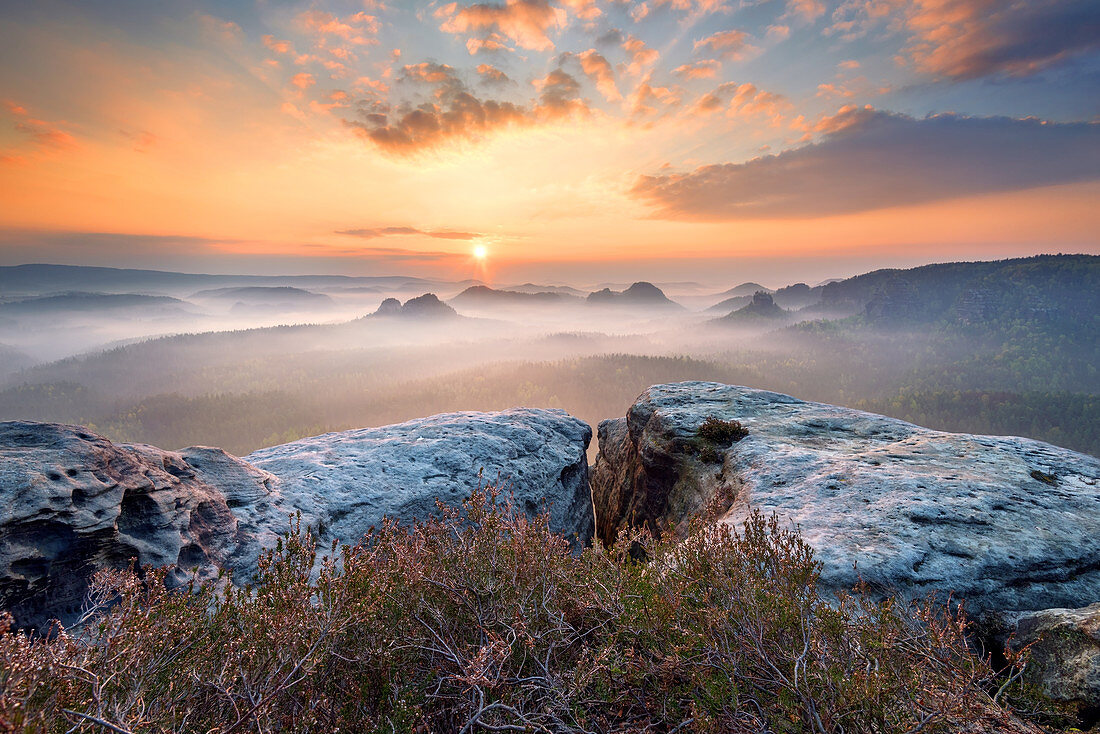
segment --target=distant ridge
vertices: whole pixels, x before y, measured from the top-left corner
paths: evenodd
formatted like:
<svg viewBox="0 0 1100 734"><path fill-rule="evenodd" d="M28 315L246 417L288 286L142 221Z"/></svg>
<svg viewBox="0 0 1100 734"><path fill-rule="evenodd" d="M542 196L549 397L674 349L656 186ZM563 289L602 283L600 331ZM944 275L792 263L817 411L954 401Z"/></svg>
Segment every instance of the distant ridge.
<svg viewBox="0 0 1100 734"><path fill-rule="evenodd" d="M193 306L185 301L172 297L135 294L110 294L76 291L47 296L35 297L0 304L0 314L22 316L77 311L84 313L94 311L119 310L137 308L176 311L180 312L194 310Z"/></svg>
<svg viewBox="0 0 1100 734"><path fill-rule="evenodd" d="M587 292L568 286L540 285L528 282L518 285L507 286L501 290L523 293L555 293L580 297L584 297Z"/></svg>
<svg viewBox="0 0 1100 734"><path fill-rule="evenodd" d="M43 294L79 290L109 292L142 292L165 290L193 292L202 289L220 287L265 286L338 287L386 285L394 289L430 287L435 281L409 276L371 276L305 275L283 276L200 274L153 270L111 268L73 265L28 264L13 266L0 266L0 290L7 294Z"/></svg>
<svg viewBox="0 0 1100 734"><path fill-rule="evenodd" d="M313 303L332 302L328 296L303 289L289 286L245 286L203 290L193 294L192 298L204 298L224 300L242 301L253 304L262 304L283 303L295 301Z"/></svg>
<svg viewBox="0 0 1100 734"><path fill-rule="evenodd" d="M746 296L750 297L757 292L773 292L764 286L754 282L746 282L720 293L716 294L712 297L719 298L727 298L741 296Z"/></svg>
<svg viewBox="0 0 1100 734"><path fill-rule="evenodd" d="M558 304L579 301L577 297L562 293L545 291L533 292L525 292L509 290L496 290L483 285L476 285L468 288L449 301L456 305L484 306L493 305L525 305Z"/></svg>

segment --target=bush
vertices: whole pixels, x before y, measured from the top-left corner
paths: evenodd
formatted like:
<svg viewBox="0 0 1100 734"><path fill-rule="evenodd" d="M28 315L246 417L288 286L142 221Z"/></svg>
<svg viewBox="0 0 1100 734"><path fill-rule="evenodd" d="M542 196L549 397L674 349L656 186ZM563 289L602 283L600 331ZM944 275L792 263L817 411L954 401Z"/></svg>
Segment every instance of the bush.
<svg viewBox="0 0 1100 734"><path fill-rule="evenodd" d="M975 721L1008 716L984 691L993 671L966 648L962 618L928 605L875 604L857 593L828 604L817 596L818 564L802 539L757 512L739 533L724 525L696 525L682 543L637 532L624 534L614 547L573 555L567 540L548 531L546 515L531 520L491 489L473 494L461 512L440 507L441 517L404 528L388 521L355 548L336 548L319 562L314 536L296 526L263 561L249 586L198 586L185 593L164 590L164 571L100 573L94 580L91 611L83 628L37 639L12 631L0 636L0 731L200 731L204 732L341 731L830 732L961 731ZM633 544L645 546L646 564L631 558Z"/></svg>
<svg viewBox="0 0 1100 734"><path fill-rule="evenodd" d="M748 431L739 421L733 420L724 421L712 416L705 419L696 432L697 438L717 446L727 446L742 439L748 435Z"/></svg>

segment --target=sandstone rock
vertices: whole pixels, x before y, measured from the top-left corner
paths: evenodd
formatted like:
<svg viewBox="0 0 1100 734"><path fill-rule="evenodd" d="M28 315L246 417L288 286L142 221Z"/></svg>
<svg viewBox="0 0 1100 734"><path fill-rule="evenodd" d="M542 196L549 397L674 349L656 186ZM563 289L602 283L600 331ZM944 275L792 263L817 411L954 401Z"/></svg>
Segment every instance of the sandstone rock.
<svg viewBox="0 0 1100 734"><path fill-rule="evenodd" d="M302 511L303 522L325 528L324 537L335 537L344 542L355 542L386 515L406 522L436 514L435 498L457 505L480 483L495 483L514 494L517 505L531 515L549 505L552 528L583 545L591 542L594 526L585 452L592 436L588 425L560 410L518 409L493 413L466 412L439 415L395 425L322 435L259 451L245 458L252 464L277 476L274 501L267 512L282 513L282 525L273 518L247 520L281 533L287 512ZM236 509L239 516L253 512L254 507Z"/></svg>
<svg viewBox="0 0 1100 734"><path fill-rule="evenodd" d="M1016 650L1031 644L1030 657L1025 674L1046 696L1056 701L1073 704L1090 713L1094 721L1100 714L1100 603L1077 609L1050 609L1034 612L1012 612L986 615L981 624L986 636L999 651L1008 643Z"/></svg>
<svg viewBox="0 0 1100 734"><path fill-rule="evenodd" d="M822 583L826 589L850 588L862 579L881 591L915 595L952 593L967 600L967 609L1034 610L1057 606L1081 607L1100 598L1100 459L1024 438L942 433L879 415L801 400L775 393L713 383L691 382L652 387L641 395L625 417L599 425L600 452L592 476L598 536L607 543L624 525L670 523L680 528L712 498L730 497L723 521L739 525L755 508L798 525L823 564ZM732 445L707 446L696 437L696 429L709 416L740 421L748 430L747 437Z"/></svg>
<svg viewBox="0 0 1100 734"><path fill-rule="evenodd" d="M257 452L244 461L215 448L195 447L171 453L150 446L115 444L78 426L22 422L0 423L0 608L12 611L20 627L40 628L53 617L70 624L79 615L91 574L103 568L125 568L131 563L173 567L170 579L177 584L194 575L210 579L221 567L232 571L236 581L249 579L259 554L290 528L289 518L300 511L303 524L324 528L324 537L354 544L386 515L408 522L436 513L435 498L457 505L478 485L479 477L513 491L519 507L533 514L549 505L552 529L574 538L578 546L590 542L594 526L585 453L592 434L587 425L561 411L516 409L499 413L454 413L384 427L328 434Z"/></svg>
<svg viewBox="0 0 1100 734"><path fill-rule="evenodd" d="M0 422L0 608L11 610L19 626L40 627L55 617L67 623L78 617L91 574L102 568L125 568L133 558L139 564L176 567L175 580L182 581L187 568L208 576L217 565L225 564L243 541L224 492L211 482L260 495L267 475L216 449L195 450L189 455L142 446L117 445L80 427L26 422ZM192 465L188 459L203 454L202 465Z"/></svg>

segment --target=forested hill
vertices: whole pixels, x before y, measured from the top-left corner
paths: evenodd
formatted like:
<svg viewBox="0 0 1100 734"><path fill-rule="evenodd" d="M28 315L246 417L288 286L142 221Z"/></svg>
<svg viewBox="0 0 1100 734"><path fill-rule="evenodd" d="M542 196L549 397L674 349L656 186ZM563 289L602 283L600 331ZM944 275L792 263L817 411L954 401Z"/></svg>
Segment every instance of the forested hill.
<svg viewBox="0 0 1100 734"><path fill-rule="evenodd" d="M1082 255L1044 255L1035 257L986 262L967 262L936 264L903 270L883 269L821 286L821 303L826 306L855 306L869 321L886 321L897 324L976 323L1022 321L1056 321L1068 324L1083 321L1079 326L1095 325L1100 312L1100 256Z"/></svg>

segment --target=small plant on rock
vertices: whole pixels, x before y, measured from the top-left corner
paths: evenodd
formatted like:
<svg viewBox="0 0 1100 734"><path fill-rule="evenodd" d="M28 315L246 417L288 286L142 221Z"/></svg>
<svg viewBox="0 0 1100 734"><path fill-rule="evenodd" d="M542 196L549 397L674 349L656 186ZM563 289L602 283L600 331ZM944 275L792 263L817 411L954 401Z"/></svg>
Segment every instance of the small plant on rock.
<svg viewBox="0 0 1100 734"><path fill-rule="evenodd" d="M725 446L739 441L749 435L747 430L738 420L721 420L712 416L705 419L696 432L697 437L706 442L719 446Z"/></svg>
<svg viewBox="0 0 1100 734"><path fill-rule="evenodd" d="M709 463L717 463L721 461L720 449L727 447L748 435L748 431L739 421L733 420L724 421L712 416L705 419L696 431L696 443L701 461Z"/></svg>

